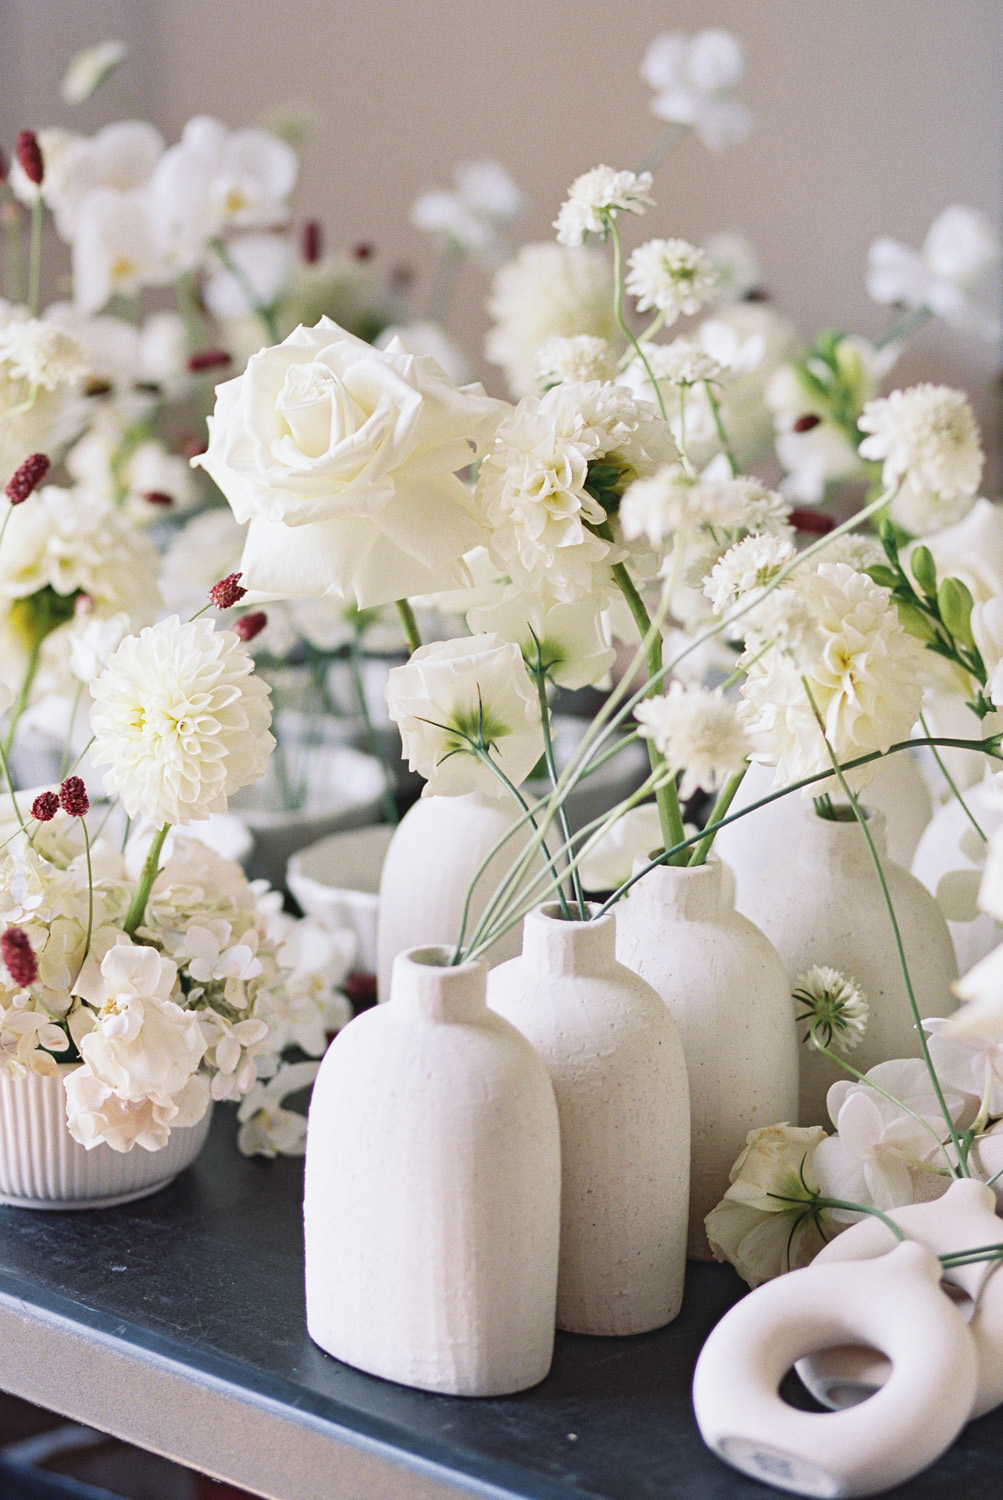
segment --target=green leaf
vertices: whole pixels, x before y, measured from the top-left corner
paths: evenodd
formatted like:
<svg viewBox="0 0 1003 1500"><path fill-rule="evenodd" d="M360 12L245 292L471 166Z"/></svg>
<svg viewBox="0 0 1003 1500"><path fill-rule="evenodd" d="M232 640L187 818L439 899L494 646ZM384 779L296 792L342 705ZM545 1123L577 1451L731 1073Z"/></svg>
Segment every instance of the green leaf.
<svg viewBox="0 0 1003 1500"><path fill-rule="evenodd" d="M923 545L915 547L910 557L910 565L913 575L925 593L933 597L937 592L936 564L930 549Z"/></svg>

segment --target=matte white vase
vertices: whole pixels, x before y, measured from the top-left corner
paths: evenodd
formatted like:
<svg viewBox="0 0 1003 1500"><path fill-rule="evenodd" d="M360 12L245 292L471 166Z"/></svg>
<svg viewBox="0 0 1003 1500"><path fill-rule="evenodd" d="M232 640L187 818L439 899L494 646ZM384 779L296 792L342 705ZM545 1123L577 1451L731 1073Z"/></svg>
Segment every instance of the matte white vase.
<svg viewBox="0 0 1003 1500"><path fill-rule="evenodd" d="M797 1124L799 1103L798 1052L794 1009L787 974L774 948L754 924L734 910L731 887L720 861L714 855L700 868L657 867L644 876L617 907L617 957L655 988L679 1029L689 1077L691 1144L688 1255L705 1259L711 1258L703 1219L720 1201L729 1184L729 1171L745 1146L749 1130L783 1121Z"/></svg>
<svg viewBox="0 0 1003 1500"><path fill-rule="evenodd" d="M759 882L749 882L736 904L766 935L778 952L792 984L813 965L827 965L855 979L868 999L870 1010L863 1039L849 1058L861 1073L887 1059L919 1056L919 1046L888 914L863 831L856 822L829 821L812 812L801 824L800 836L787 847L785 860L774 862ZM947 923L935 900L916 878L886 857L883 815L872 814L868 825L878 850L898 924L921 1017L947 1015L957 1007L950 988L958 973ZM830 1085L845 1074L816 1049L800 1046L800 1123L830 1125L825 1098Z"/></svg>
<svg viewBox="0 0 1003 1500"><path fill-rule="evenodd" d="M978 911L975 904L988 850L959 801L952 796L937 812L920 841L911 865L912 872L937 899L947 918L960 973L964 974L1003 941L1003 925L988 912ZM1003 822L998 789L989 776L963 793L965 801L986 837L995 834Z"/></svg>
<svg viewBox="0 0 1003 1500"><path fill-rule="evenodd" d="M58 1064L56 1074L42 1077L31 1071L22 1079L12 1079L5 1070L0 1070L0 1204L29 1209L66 1210L111 1207L145 1197L165 1187L198 1156L208 1136L212 1113L211 1101L204 1117L194 1125L172 1129L167 1144L160 1150L151 1152L138 1145L119 1153L103 1142L89 1149L75 1141L67 1128L64 1080L80 1064Z"/></svg>
<svg viewBox="0 0 1003 1500"><path fill-rule="evenodd" d="M653 989L615 959L615 923L612 914L587 922L561 920L557 905L547 905L525 918L522 955L494 969L488 977L488 1004L525 1034L542 1058L553 1084L560 1118L562 1166L560 1270L557 1311L559 1328L598 1336L635 1334L662 1326L677 1315L683 1297L689 1161L689 1110L685 1062L675 1025Z"/></svg>
<svg viewBox="0 0 1003 1500"><path fill-rule="evenodd" d="M524 1036L485 1006L485 966L479 963L448 967L448 951L432 947L397 956L389 1002L357 1016L335 1039L324 1058L312 1095L306 1157L305 1216L307 1318L309 1335L329 1354L369 1373L426 1390L465 1396L501 1395L533 1386L547 1375L553 1350L560 1214L560 1147L556 1104L545 1069Z"/></svg>
<svg viewBox="0 0 1003 1500"><path fill-rule="evenodd" d="M398 954L416 946L455 944L468 889L482 860L521 816L513 799L494 799L477 792L459 796L425 796L412 806L396 829L387 852L380 881L377 944L377 997L387 997L393 963ZM491 896L531 837L532 830L519 829L492 860L473 892L467 929L469 937ZM521 939L518 923L496 942L486 955L491 965L518 954Z"/></svg>

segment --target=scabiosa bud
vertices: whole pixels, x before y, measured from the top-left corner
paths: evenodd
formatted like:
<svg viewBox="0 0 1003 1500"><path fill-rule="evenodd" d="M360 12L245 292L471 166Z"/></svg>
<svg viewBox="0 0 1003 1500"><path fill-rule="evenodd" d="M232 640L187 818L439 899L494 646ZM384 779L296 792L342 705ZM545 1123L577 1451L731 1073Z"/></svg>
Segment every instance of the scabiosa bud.
<svg viewBox="0 0 1003 1500"><path fill-rule="evenodd" d="M247 590L240 585L241 572L233 572L214 584L209 592L209 598L212 604L219 610L226 610L232 608L244 598Z"/></svg>
<svg viewBox="0 0 1003 1500"><path fill-rule="evenodd" d="M174 504L173 497L165 492L154 490L144 492L143 497L145 502L154 506L167 508Z"/></svg>
<svg viewBox="0 0 1003 1500"><path fill-rule="evenodd" d="M81 777L73 775L66 778L61 784L59 798L61 807L71 816L83 818L89 810L90 805L85 785Z"/></svg>
<svg viewBox="0 0 1003 1500"><path fill-rule="evenodd" d="M801 434L810 431L820 425L821 419L818 415L811 413L806 413L795 420L793 424L793 432Z"/></svg>
<svg viewBox="0 0 1003 1500"><path fill-rule="evenodd" d="M40 186L44 176L44 165L41 150L35 133L30 130L22 130L17 137L15 148L15 155L26 177L36 186Z"/></svg>
<svg viewBox="0 0 1003 1500"><path fill-rule="evenodd" d="M361 262L365 262L371 260L375 254L375 248L370 242L359 242L353 247L352 254L355 259Z"/></svg>
<svg viewBox="0 0 1003 1500"><path fill-rule="evenodd" d="M11 504L16 505L24 502L47 475L51 466L49 457L42 453L36 453L24 460L6 485L5 493Z"/></svg>
<svg viewBox="0 0 1003 1500"><path fill-rule="evenodd" d="M243 642L247 643L259 634L267 624L267 614L263 611L257 611L244 615L234 623L232 627L234 631Z"/></svg>
<svg viewBox="0 0 1003 1500"><path fill-rule="evenodd" d="M314 264L319 261L322 251L322 231L319 222L311 219L304 224L302 232L301 247L302 257L305 263Z"/></svg>
<svg viewBox="0 0 1003 1500"><path fill-rule="evenodd" d="M25 989L37 979L38 973L37 960L28 938L22 929L13 926L6 929L0 939L0 954L14 983L21 989Z"/></svg>
<svg viewBox="0 0 1003 1500"><path fill-rule="evenodd" d="M38 795L34 800L31 807L31 814L38 822L47 823L53 819L60 806L60 798L58 794L52 791L47 791Z"/></svg>
<svg viewBox="0 0 1003 1500"><path fill-rule="evenodd" d="M231 363L231 355L223 349L214 348L201 351L190 356L187 362L187 368L190 373L197 373L208 370L225 367Z"/></svg>

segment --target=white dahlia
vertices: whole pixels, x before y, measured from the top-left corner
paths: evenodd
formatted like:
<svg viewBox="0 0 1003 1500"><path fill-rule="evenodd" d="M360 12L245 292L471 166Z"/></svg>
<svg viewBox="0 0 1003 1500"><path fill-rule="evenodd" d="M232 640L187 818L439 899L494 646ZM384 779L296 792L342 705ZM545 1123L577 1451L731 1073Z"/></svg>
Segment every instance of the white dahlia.
<svg viewBox="0 0 1003 1500"><path fill-rule="evenodd" d="M608 340L591 334L578 334L570 336L551 336L539 349L537 359L537 380L544 387L564 382L613 381L616 373L616 358Z"/></svg>
<svg viewBox="0 0 1003 1500"><path fill-rule="evenodd" d="M92 715L94 764L108 766L104 784L110 795L119 795L130 818L141 813L156 825L181 823L226 811L227 796L261 776L274 742L270 732L269 688L253 674L253 661L234 632L216 630L208 619L183 623L174 615L123 641L91 688L95 703Z"/></svg>

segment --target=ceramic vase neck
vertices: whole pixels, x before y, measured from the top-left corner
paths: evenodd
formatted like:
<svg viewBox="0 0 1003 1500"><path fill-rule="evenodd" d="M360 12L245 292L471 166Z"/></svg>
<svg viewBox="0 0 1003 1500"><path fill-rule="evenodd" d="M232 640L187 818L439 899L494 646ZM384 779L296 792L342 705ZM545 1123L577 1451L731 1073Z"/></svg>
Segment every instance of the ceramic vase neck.
<svg viewBox="0 0 1003 1500"><path fill-rule="evenodd" d="M712 855L705 864L696 867L658 866L648 871L632 892L631 899L638 899L663 914L672 914L690 921L711 921L735 909L731 882L725 882L723 866L718 858ZM643 868L648 862L647 857L639 857L634 869Z"/></svg>
<svg viewBox="0 0 1003 1500"><path fill-rule="evenodd" d="M867 841L863 831L855 819L837 821L823 818L811 810L806 819L805 836L802 858L811 863L820 858L832 860L847 866L864 866L873 868ZM883 862L887 856L887 833L884 813L865 809L868 831Z"/></svg>
<svg viewBox="0 0 1003 1500"><path fill-rule="evenodd" d="M442 946L409 949L395 957L392 973L390 1004L429 1019L449 1022L475 1019L486 1011L486 965L480 961L450 965L451 949Z"/></svg>
<svg viewBox="0 0 1003 1500"><path fill-rule="evenodd" d="M562 919L558 903L552 903L530 912L525 919L523 933L523 956L536 970L563 975L595 975L611 968L615 963L615 921L612 914L586 921ZM599 908L590 903L587 908L593 913Z"/></svg>

